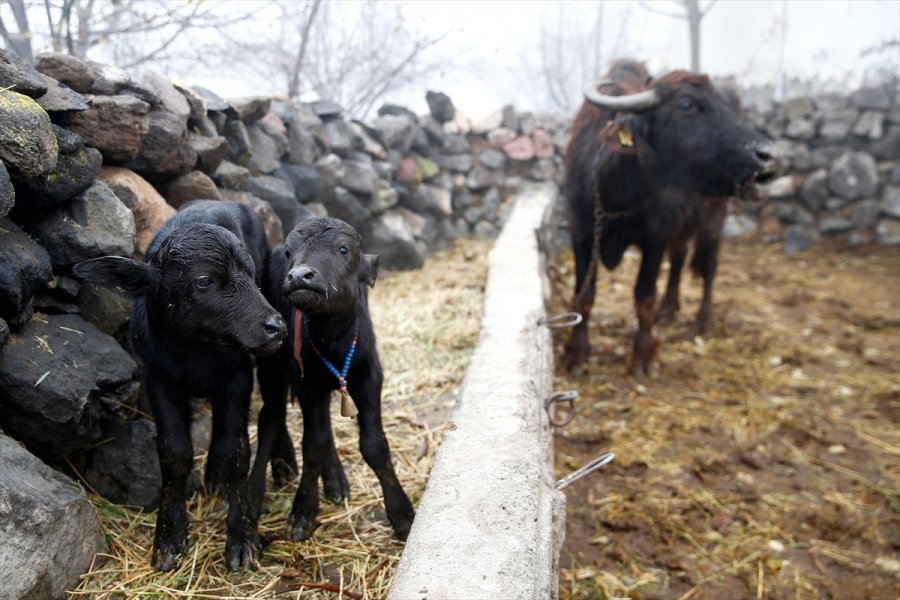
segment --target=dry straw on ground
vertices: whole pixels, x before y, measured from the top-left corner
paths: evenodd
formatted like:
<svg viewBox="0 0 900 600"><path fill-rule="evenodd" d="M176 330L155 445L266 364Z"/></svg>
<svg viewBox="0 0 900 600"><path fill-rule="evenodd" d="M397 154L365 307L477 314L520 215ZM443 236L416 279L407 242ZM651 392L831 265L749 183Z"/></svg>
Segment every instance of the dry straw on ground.
<svg viewBox="0 0 900 600"><path fill-rule="evenodd" d="M374 474L363 462L358 450L358 427L332 410L336 443L350 483L352 500L339 507L322 500L319 526L312 539L298 544L276 539L267 546L260 559L258 569L229 573L223 559L226 505L221 499L196 494L189 502L190 529L188 551L180 568L170 573L156 573L149 564L156 514L145 514L91 495L111 547L110 554L99 561L71 595L76 598L305 598L381 598L386 595L403 546L394 537L384 514L381 492ZM383 418L398 477L415 505L422 495L444 424L478 336L481 314L488 243L467 241L430 259L420 271L382 274L369 298L385 375ZM268 491L260 529L264 535L277 536L283 529L297 481L285 489ZM289 427L299 454L302 425L299 408L293 405L288 412Z"/></svg>

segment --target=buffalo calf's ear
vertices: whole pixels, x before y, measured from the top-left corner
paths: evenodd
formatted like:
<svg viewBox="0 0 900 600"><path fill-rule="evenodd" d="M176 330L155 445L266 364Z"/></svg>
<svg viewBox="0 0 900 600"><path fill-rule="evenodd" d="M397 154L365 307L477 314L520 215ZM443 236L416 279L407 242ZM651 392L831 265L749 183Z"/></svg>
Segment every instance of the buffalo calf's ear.
<svg viewBox="0 0 900 600"><path fill-rule="evenodd" d="M371 287L374 287L377 278L379 265L379 256L376 254L363 254L362 257L359 276L359 280L365 283Z"/></svg>
<svg viewBox="0 0 900 600"><path fill-rule="evenodd" d="M107 256L78 263L73 268L73 272L76 276L107 288L129 298L135 298L145 295L149 290L152 269L147 263L117 256Z"/></svg>

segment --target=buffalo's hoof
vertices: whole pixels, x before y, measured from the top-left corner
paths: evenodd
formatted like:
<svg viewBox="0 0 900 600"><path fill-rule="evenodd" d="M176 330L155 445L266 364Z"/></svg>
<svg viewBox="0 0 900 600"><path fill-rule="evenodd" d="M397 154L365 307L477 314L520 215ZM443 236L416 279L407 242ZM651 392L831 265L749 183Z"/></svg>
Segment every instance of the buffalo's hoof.
<svg viewBox="0 0 900 600"><path fill-rule="evenodd" d="M298 474L296 462L293 465L281 459L272 459L271 464L273 481L275 488L282 488L286 486L294 480Z"/></svg>
<svg viewBox="0 0 900 600"><path fill-rule="evenodd" d="M257 556L261 548L260 540L257 535L253 535L239 539L231 539L231 536L226 542L226 549L225 549L228 566L231 571L236 571L242 568L258 569Z"/></svg>
<svg viewBox="0 0 900 600"><path fill-rule="evenodd" d="M285 531L285 538L296 542L303 541L310 538L317 527L315 519L310 519L304 516L298 516L291 514L288 518L287 525Z"/></svg>
<svg viewBox="0 0 900 600"><path fill-rule="evenodd" d="M152 559L152 565L157 571L167 572L177 568L180 564L183 557L186 546L186 540L183 538L176 540L163 541L157 540L154 544Z"/></svg>
<svg viewBox="0 0 900 600"><path fill-rule="evenodd" d="M350 495L349 484L342 468L339 468L338 473L332 473L327 476L323 472L323 485L325 497L332 503L336 505L341 505L346 500L350 500Z"/></svg>
<svg viewBox="0 0 900 600"><path fill-rule="evenodd" d="M655 323L660 324L670 324L674 322L679 308L676 304L671 304L663 303L656 312L655 319Z"/></svg>
<svg viewBox="0 0 900 600"><path fill-rule="evenodd" d="M407 540L412 524L413 520L412 518L408 519L404 519L397 523L392 523L395 535L398 540L405 541Z"/></svg>

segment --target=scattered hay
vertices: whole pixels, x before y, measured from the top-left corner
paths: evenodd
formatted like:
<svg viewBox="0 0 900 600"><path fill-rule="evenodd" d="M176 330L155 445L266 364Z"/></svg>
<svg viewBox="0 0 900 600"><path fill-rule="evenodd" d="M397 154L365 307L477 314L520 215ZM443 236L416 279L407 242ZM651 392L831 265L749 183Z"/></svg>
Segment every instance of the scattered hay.
<svg viewBox="0 0 900 600"><path fill-rule="evenodd" d="M785 256L779 247L724 246L714 305L717 329L704 340L673 341L691 323L699 301L699 281L683 281L682 313L677 323L656 331L663 337L660 376L639 386L626 375L634 319L631 292L640 256L631 252L618 272L601 272L590 329L594 353L584 375L557 374L556 389L579 389L581 398L576 419L556 434L557 472L561 477L601 451L617 452L617 462L568 489L567 541L561 559L560 590L562 599L737 598L897 598L900 593L900 460L900 253L896 249L837 254L820 251ZM566 331L554 338L560 354Z"/></svg>
<svg viewBox="0 0 900 600"><path fill-rule="evenodd" d="M358 429L353 421L340 417L335 405L333 417L336 444L350 483L352 501L336 507L322 498L319 527L310 541L294 543L275 538L260 556L259 569L230 573L224 559L226 501L198 494L189 501L190 530L187 553L179 569L168 573L156 573L149 564L155 527L155 515L113 504L91 494L111 549L104 563L99 560L70 596L102 599L165 598L381 598L386 595L402 549L385 517L380 486L358 452ZM461 241L451 250L432 257L422 270L382 275L369 297L384 373L383 418L398 477L415 505L422 495L440 437L477 338L480 324L488 242ZM259 532L271 538L283 530L297 484L296 480L285 489L268 491ZM300 459L302 421L299 406L290 406L287 421ZM251 429L251 440L255 441L255 424ZM253 414L259 411L258 397Z"/></svg>

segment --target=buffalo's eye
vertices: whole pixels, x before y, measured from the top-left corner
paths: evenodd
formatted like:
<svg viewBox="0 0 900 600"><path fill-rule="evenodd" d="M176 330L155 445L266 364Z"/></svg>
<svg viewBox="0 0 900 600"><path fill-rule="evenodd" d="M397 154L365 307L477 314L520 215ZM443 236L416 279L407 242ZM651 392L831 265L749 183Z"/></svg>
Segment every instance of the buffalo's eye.
<svg viewBox="0 0 900 600"><path fill-rule="evenodd" d="M196 278L194 281L195 286L200 290L204 290L208 289L212 287L214 282L211 276L204 275Z"/></svg>
<svg viewBox="0 0 900 600"><path fill-rule="evenodd" d="M688 111L692 110L696 108L696 104L691 98L687 97L683 97L679 99L678 104L679 109L684 111Z"/></svg>
<svg viewBox="0 0 900 600"><path fill-rule="evenodd" d="M338 250L341 255L346 256L349 254L349 248L345 245L341 245Z"/></svg>

